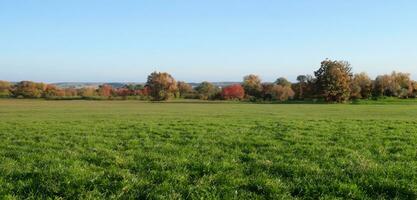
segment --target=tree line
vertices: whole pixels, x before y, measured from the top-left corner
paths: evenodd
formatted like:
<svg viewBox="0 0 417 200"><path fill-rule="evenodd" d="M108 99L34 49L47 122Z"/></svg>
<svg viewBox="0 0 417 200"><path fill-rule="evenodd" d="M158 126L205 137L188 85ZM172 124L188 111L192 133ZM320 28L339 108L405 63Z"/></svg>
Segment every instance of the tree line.
<svg viewBox="0 0 417 200"><path fill-rule="evenodd" d="M265 101L310 100L323 100L327 102L336 102L341 103L356 99L365 99L385 97L412 98L417 98L417 82L411 79L409 73L393 72L390 74L379 75L373 80L365 73L352 74L352 69L349 63L345 61L335 61L327 59L321 62L320 68L314 71L314 75L298 75L296 83L292 83L283 77L278 78L274 83L263 82L259 76L251 74L244 77L241 84L236 84L224 87L219 87L209 82L202 82L198 86L194 87L187 83L182 81L177 81L169 74L165 72L153 72L148 76L146 84L132 84L126 85L120 88L114 88L108 84L101 85L97 88L92 87L76 88L60 88L51 84L38 83L30 81L22 81L15 84L5 81L0 81L0 97L21 98L71 99L135 99L161 101L177 98L188 99L215 100L232 100Z"/></svg>

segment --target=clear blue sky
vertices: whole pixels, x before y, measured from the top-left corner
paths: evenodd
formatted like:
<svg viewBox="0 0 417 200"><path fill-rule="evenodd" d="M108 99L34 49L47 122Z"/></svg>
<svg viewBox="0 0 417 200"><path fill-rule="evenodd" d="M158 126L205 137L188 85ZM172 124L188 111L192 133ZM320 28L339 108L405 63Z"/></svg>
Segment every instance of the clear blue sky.
<svg viewBox="0 0 417 200"><path fill-rule="evenodd" d="M417 1L413 0L267 0L148 0L0 0L0 79L13 81L22 80L30 80L51 82L66 81L145 81L148 74L153 71L168 71L177 79L188 81L240 81L244 75L251 73L259 74L265 81L271 81L283 75L293 81L298 74L312 74L319 66L320 61L326 58L348 60L356 72L366 71L372 76L394 70L409 72L417 79Z"/></svg>

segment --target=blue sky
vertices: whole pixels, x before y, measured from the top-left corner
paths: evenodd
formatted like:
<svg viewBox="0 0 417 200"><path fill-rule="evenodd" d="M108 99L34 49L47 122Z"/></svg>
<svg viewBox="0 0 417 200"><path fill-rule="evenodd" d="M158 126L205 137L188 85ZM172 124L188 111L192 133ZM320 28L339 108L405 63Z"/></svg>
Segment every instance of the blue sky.
<svg viewBox="0 0 417 200"><path fill-rule="evenodd" d="M258 74L267 82L283 76L293 81L298 74L311 74L319 67L320 61L326 58L350 61L355 72L366 71L372 76L397 70L411 73L417 79L417 1L393 0L222 0L201 1L197 0L69 0L0 0L0 79L13 81L22 80L30 80L50 82L67 81L145 81L148 74L153 71L166 71L172 74L176 79L197 82L206 80L211 81L240 81L244 75L252 73Z"/></svg>

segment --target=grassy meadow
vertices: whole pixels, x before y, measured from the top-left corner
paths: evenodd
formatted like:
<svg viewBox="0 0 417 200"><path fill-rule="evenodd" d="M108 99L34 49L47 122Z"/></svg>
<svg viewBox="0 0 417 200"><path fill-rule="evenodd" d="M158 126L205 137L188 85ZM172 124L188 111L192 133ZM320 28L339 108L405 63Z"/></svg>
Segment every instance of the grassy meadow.
<svg viewBox="0 0 417 200"><path fill-rule="evenodd" d="M0 100L0 199L417 199L417 104L397 105L338 105L312 104L262 104L207 102L184 102L154 103L135 101L56 101L34 100Z"/></svg>

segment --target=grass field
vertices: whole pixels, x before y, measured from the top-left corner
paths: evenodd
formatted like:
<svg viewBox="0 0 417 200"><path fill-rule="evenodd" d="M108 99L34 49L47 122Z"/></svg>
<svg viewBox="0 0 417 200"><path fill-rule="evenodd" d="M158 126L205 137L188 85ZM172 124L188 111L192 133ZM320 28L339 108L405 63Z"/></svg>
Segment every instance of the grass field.
<svg viewBox="0 0 417 200"><path fill-rule="evenodd" d="M197 199L336 199L417 199L417 105L310 105L219 103L150 103L135 101L55 101L33 100L0 100L0 199Z"/></svg>

